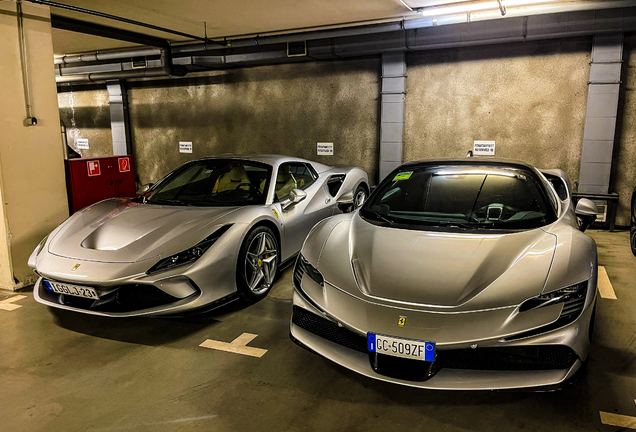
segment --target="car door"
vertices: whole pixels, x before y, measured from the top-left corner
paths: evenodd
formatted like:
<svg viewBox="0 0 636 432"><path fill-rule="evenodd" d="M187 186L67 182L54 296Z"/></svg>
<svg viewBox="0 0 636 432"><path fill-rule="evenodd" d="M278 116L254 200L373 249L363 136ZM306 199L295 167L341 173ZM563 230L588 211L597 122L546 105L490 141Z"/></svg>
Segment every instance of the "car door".
<svg viewBox="0 0 636 432"><path fill-rule="evenodd" d="M275 193L275 200L281 204L281 217L284 224L284 241L283 250L285 259L299 251L308 233L315 224L333 214L334 199L328 195L313 167L301 162L288 162L280 165L276 176ZM289 200L289 192L294 189L301 189L308 195L304 200L290 207L286 211L282 209Z"/></svg>

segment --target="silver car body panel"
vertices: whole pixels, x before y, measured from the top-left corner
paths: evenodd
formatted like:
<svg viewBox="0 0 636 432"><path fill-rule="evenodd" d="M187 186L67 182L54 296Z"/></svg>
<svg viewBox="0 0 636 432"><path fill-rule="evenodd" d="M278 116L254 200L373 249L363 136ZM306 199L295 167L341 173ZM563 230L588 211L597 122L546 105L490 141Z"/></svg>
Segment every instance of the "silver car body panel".
<svg viewBox="0 0 636 432"><path fill-rule="evenodd" d="M363 184L368 188L368 175L360 168L332 167L298 158L272 155L221 155L216 158L245 160L265 163L272 166L272 176L265 204L235 207L187 207L137 203L127 199L108 199L77 212L56 228L29 258L29 264L41 276L34 289L34 296L39 302L50 306L97 315L122 316L156 315L182 313L212 304L236 293L236 267L240 248L244 239L255 225L266 224L279 236L281 263L297 254L306 235L317 222L336 213L341 213L336 203L339 197ZM44 297L45 289L43 279L95 288L100 297L123 285L150 285L180 300L167 305L124 312L105 312L68 306ZM300 162L310 164L318 174L316 181L305 189L307 198L284 212L281 202L275 202L274 188L278 167L285 162ZM150 275L145 273L159 261L193 246L225 225L232 225L205 254L192 264ZM332 175L347 175L336 196L331 196L327 187L327 181Z"/></svg>
<svg viewBox="0 0 636 432"><path fill-rule="evenodd" d="M440 350L476 347L500 347L546 345L567 345L579 357L569 370L545 371L482 371L443 369L428 380L421 382L407 381L378 374L370 367L369 356L321 338L292 323L291 334L298 342L341 365L373 378L423 388L450 389L495 389L552 386L567 380L588 357L590 342L587 336L596 296L597 276L597 255L595 241L580 231L571 201L570 182L561 170L546 172L563 178L568 186L568 198L561 200L552 186L538 170L523 164L538 174L555 200L558 220L540 228L501 234L421 231L379 226L365 221L358 212L332 217L316 225L307 238L301 251L302 256L321 273L325 281L322 287L305 273L301 280L302 292L295 288L293 304L363 336L369 332L407 339L433 341ZM587 296L582 315L569 325L530 337L514 337L556 323L564 307L561 303L519 313L519 307L524 301L545 293L587 281ZM399 316L408 316L407 326L397 326Z"/></svg>

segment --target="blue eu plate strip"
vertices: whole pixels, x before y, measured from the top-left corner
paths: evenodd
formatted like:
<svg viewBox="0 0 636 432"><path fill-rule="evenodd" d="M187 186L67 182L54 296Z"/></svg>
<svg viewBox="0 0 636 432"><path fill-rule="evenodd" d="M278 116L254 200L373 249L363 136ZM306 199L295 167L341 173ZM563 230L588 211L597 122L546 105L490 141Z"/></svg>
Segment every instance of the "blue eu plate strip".
<svg viewBox="0 0 636 432"><path fill-rule="evenodd" d="M46 281L43 281L46 287L49 291L53 291L48 281L44 280Z"/></svg>
<svg viewBox="0 0 636 432"><path fill-rule="evenodd" d="M376 335L371 333L368 333L368 351L374 352L376 351L375 346L376 339Z"/></svg>
<svg viewBox="0 0 636 432"><path fill-rule="evenodd" d="M427 343L429 342L425 343L425 361L432 362L435 360L434 351L434 344L432 343Z"/></svg>

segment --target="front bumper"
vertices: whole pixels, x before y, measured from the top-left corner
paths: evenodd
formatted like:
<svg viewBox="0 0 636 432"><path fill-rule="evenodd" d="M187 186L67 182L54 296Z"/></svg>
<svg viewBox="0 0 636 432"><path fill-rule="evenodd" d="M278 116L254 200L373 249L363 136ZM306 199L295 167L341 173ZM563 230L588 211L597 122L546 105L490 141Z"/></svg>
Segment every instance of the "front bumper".
<svg viewBox="0 0 636 432"><path fill-rule="evenodd" d="M378 373L373 354L364 351L366 344L366 332L353 326L321 309L309 298L295 290L293 297L294 310L312 314L329 322L341 330L337 336L320 337L321 332L293 318L290 324L290 337L298 344L342 366L366 376L387 382L427 389L452 390L553 389L570 380L581 367L589 352L589 325L594 302L570 325L533 336L509 340L500 337L474 340L458 339L456 344L449 340L437 345L438 359L447 359L431 364L422 361L422 368L430 369L431 373L424 378L405 379L399 377L401 373ZM472 370L470 364L476 357L471 350L471 345L478 345L474 352L498 352L502 349L518 347L524 352L549 353L550 359L541 359L540 365L522 361L509 368L499 362L489 369L482 358ZM381 305L371 305L350 295L346 295L339 300L346 302L348 308L364 309L368 323L379 311L374 308L387 308ZM402 368L406 363L398 363L397 368ZM413 362L405 367L412 368ZM467 321L466 326L474 325Z"/></svg>
<svg viewBox="0 0 636 432"><path fill-rule="evenodd" d="M34 285L34 299L42 304L52 307L94 315L116 317L125 317L163 315L170 315L184 313L200 307L199 300L202 292L195 286L189 286L193 293L184 298L176 298L152 285L136 284L126 284L104 287L94 284L83 284L96 290L100 297L99 301L52 292L47 288L44 278L40 277ZM181 284L190 284L185 280L181 280ZM45 280L53 280L49 278Z"/></svg>

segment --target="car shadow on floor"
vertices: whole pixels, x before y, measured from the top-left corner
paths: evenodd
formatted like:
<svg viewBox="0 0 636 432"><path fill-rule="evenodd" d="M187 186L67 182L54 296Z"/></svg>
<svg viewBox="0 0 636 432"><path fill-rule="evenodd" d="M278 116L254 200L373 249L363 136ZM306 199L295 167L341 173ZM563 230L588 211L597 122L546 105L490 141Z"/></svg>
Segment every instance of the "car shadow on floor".
<svg viewBox="0 0 636 432"><path fill-rule="evenodd" d="M182 343L191 347L190 338L196 338L197 334L222 323L224 318L251 305L238 300L213 310L186 316L156 317L137 317L119 318L91 315L50 307L48 309L53 317L56 325L67 330L99 338L150 346L172 345Z"/></svg>

